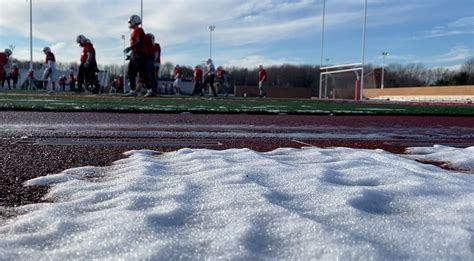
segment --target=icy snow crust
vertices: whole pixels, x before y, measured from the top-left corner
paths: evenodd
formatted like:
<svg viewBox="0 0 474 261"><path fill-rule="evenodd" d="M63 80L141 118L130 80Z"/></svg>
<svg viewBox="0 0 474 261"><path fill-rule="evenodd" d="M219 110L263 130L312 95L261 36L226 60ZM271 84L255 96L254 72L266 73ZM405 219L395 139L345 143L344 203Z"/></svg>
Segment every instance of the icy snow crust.
<svg viewBox="0 0 474 261"><path fill-rule="evenodd" d="M167 260L174 259L239 259L244 260L267 259L343 259L379 260L390 259L474 259L474 176L441 169L435 166L418 163L411 159L379 150L305 148L301 149L280 149L262 154L245 148L221 151L189 149L163 154L152 151L130 151L127 158L116 162L113 166L104 168L87 167L67 170L59 174L30 180L28 184L48 184L53 186L48 196L56 202L23 206L18 210L26 213L0 225L0 260L23 259L45 260L92 259L120 260L139 259ZM472 163L473 153L468 156Z"/></svg>

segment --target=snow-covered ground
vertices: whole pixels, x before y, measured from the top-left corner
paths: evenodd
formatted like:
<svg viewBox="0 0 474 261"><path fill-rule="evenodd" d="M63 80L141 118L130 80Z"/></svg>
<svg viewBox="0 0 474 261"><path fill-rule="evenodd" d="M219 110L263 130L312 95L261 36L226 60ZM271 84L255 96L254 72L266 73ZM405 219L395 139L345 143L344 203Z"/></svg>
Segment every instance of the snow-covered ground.
<svg viewBox="0 0 474 261"><path fill-rule="evenodd" d="M384 151L341 148L327 148L280 149L262 154L245 148L221 151L188 149L162 154L151 151L132 151L127 153L128 157L106 168L86 167L67 170L59 174L42 177L29 181L28 185L42 184L53 185L47 198L54 199L54 203L33 204L18 208L21 216L0 222L0 260L45 260L94 259L124 260L137 259L168 260L173 259L239 259L244 260L267 259L329 259L358 260L413 259L431 260L437 259L474 260L474 174L444 170L433 165L418 163L415 159L441 161L472 172L474 164L474 147L464 149L436 146L429 148L411 148L409 156L392 154Z"/></svg>

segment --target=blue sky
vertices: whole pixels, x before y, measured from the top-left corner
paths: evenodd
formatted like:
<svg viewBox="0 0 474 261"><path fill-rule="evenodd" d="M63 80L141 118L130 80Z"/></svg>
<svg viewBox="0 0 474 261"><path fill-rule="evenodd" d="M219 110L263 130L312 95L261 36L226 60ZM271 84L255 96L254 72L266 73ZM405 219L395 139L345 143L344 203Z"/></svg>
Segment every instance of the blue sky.
<svg viewBox="0 0 474 261"><path fill-rule="evenodd" d="M286 63L297 64L320 64L322 0L218 0L143 0L144 6L144 31L155 34L157 41L162 45L164 62L168 61L177 64L196 65L209 57L209 36L208 25L216 25L213 35L213 58L218 65L254 68L260 64L268 66ZM419 0L405 1L369 0L365 59L366 63L382 64L382 51L390 52L385 63L423 63L427 68L442 67L455 69L474 56L474 0ZM92 40L97 50L97 59L100 64L123 64L121 34L126 35L128 43L129 32L127 25L128 16L140 13L140 0L33 0L33 10L34 60L43 60L41 49L45 46L50 46L60 62L78 61L81 50L74 41L77 34L84 34ZM323 60L329 59L329 64L338 64L360 62L364 0L326 0L325 49ZM29 60L29 2L25 0L0 0L0 48L6 48L11 44L15 45L14 57Z"/></svg>

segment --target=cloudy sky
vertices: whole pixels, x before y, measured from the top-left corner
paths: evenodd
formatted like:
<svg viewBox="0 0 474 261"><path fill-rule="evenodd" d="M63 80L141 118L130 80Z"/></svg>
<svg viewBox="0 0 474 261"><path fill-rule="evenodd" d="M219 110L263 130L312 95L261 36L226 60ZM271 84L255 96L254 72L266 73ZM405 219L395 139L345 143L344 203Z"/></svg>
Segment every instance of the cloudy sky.
<svg viewBox="0 0 474 261"><path fill-rule="evenodd" d="M297 64L320 64L322 0L144 0L144 30L155 35L163 50L163 60L186 65L195 65L209 57L209 25L216 25L213 35L213 57L217 64L227 66L255 67L260 64L269 65L288 63ZM369 0L365 59L367 63L382 64L382 52L386 51L390 53L386 63L422 63L429 67L443 67L456 68L474 55L474 2L470 0L413 0L409 1ZM41 49L45 46L50 46L60 62L78 61L81 50L74 41L78 34L84 34L92 40L97 50L97 56L99 64L122 64L123 60L121 35L125 35L128 44L129 32L127 21L131 14L140 14L140 0L33 0L33 60L43 60ZM361 61L361 44L364 4L364 0L326 0L325 51L323 57L330 64L352 63ZM25 0L0 0L0 49L15 44L14 57L29 60L29 2Z"/></svg>

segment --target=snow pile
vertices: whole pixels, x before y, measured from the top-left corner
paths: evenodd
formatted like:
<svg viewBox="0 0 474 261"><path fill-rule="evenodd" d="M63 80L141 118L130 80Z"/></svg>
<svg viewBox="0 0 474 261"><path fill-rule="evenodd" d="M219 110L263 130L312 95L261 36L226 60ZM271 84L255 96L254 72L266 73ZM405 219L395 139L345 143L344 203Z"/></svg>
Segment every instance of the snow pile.
<svg viewBox="0 0 474 261"><path fill-rule="evenodd" d="M87 259L149 259L158 260L181 259L240 259L244 260L267 259L426 259L456 259L473 260L474 253L474 176L448 171L379 150L360 150L344 148L321 149L317 148L280 149L262 154L245 148L222 151L184 149L171 153L161 154L151 151L130 151L128 157L107 168L86 167L68 170L60 174L30 180L28 184L53 184L48 196L57 202L23 206L19 210L26 213L0 226L0 259L45 259L64 260L76 258Z"/></svg>
<svg viewBox="0 0 474 261"><path fill-rule="evenodd" d="M427 161L438 162L443 163L450 167L465 170L474 170L474 147L462 148L457 148L440 145L435 145L432 147L416 147L408 148L407 152L411 154L410 158L416 159L422 161Z"/></svg>

